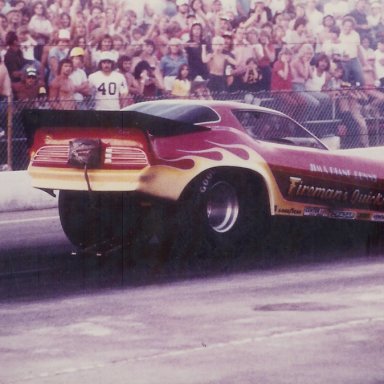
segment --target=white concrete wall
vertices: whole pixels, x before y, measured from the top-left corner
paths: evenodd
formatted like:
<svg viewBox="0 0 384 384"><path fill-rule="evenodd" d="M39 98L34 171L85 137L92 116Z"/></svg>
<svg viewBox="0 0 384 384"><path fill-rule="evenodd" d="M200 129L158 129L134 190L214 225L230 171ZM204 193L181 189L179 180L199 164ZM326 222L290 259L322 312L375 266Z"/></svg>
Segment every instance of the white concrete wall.
<svg viewBox="0 0 384 384"><path fill-rule="evenodd" d="M56 207L57 205L57 199L51 196L45 192L34 188L31 185L31 181L27 171L4 171L0 173L0 212L35 209L40 209Z"/></svg>

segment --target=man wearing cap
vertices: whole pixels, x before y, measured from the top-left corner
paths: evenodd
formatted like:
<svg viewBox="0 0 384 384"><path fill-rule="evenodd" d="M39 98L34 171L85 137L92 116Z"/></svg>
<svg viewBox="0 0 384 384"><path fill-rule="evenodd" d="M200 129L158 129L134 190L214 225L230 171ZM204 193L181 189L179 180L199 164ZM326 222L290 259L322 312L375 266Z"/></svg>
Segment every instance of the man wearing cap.
<svg viewBox="0 0 384 384"><path fill-rule="evenodd" d="M90 87L94 90L95 104L95 110L118 110L125 106L127 102L128 88L124 75L114 70L113 69L115 63L114 61L114 57L110 52L106 51L101 53L99 64L99 70L96 72L91 74L88 79Z"/></svg>
<svg viewBox="0 0 384 384"><path fill-rule="evenodd" d="M17 30L21 25L22 19L22 15L19 9L18 9L14 7L8 11L6 15L8 20L8 29L11 31L17 31Z"/></svg>
<svg viewBox="0 0 384 384"><path fill-rule="evenodd" d="M36 100L39 92L40 87L38 77L38 72L34 66L30 66L25 68L23 76L22 81L14 85L14 91L16 100L27 101L31 101ZM31 107L31 105L28 106Z"/></svg>
<svg viewBox="0 0 384 384"><path fill-rule="evenodd" d="M84 57L85 53L82 47L74 47L70 52L70 57L72 61L73 65L73 70L69 77L72 81L75 87L75 92L74 97L76 104L76 109L84 110L88 108L87 107L84 101L84 97L89 95L89 87L88 78L84 70Z"/></svg>
<svg viewBox="0 0 384 384"><path fill-rule="evenodd" d="M50 84L54 78L58 75L58 67L60 61L67 57L69 50L70 34L68 30L64 29L60 29L58 32L58 45L50 49L48 56L48 65L49 71L48 84Z"/></svg>

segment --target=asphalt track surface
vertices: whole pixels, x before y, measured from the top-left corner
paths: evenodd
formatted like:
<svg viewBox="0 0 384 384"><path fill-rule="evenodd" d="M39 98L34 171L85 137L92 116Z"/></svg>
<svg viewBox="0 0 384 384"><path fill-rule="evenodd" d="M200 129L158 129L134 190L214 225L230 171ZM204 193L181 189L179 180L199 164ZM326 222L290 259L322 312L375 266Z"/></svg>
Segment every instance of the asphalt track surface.
<svg viewBox="0 0 384 384"><path fill-rule="evenodd" d="M259 383L316 383L384 384L383 340L384 320L384 261L380 251L371 247L366 227L346 224L323 228L279 223L273 227L276 232L275 240L260 253L252 253L222 260L199 260L194 263L178 263L171 261L159 266L156 259L158 246L155 241L130 258L117 251L100 258L83 255L71 256L72 247L62 233L56 209L7 213L0 213L0 383L56 384L61 383L143 383L206 384Z"/></svg>

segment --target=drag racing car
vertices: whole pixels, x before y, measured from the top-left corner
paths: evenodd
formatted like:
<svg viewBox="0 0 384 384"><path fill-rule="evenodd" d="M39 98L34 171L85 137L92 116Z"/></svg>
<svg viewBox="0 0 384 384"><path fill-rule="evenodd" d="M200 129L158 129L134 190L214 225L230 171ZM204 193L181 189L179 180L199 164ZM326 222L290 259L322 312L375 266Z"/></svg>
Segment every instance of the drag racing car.
<svg viewBox="0 0 384 384"><path fill-rule="evenodd" d="M112 239L132 241L147 237L157 229L160 238L196 244L206 242L216 247L236 246L249 237L263 241L263 231L268 230L268 221L273 216L305 217L372 221L379 222L384 221L384 172L382 147L342 150L333 150L298 123L280 112L239 102L188 100L164 100L138 103L120 111L26 111L25 123L32 134L29 171L33 186L53 194L59 192L59 213L64 232L74 245L85 248L107 243Z"/></svg>

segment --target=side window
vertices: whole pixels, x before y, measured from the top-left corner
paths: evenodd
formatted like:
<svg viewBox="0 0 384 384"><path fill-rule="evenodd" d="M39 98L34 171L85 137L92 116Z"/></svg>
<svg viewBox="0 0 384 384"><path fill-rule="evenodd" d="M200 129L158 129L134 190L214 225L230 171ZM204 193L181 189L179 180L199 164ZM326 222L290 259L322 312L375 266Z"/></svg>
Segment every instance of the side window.
<svg viewBox="0 0 384 384"><path fill-rule="evenodd" d="M326 148L315 137L302 127L290 119L276 114L254 111L238 110L233 112L242 125L251 137L257 140L271 141L285 144L319 148Z"/></svg>

